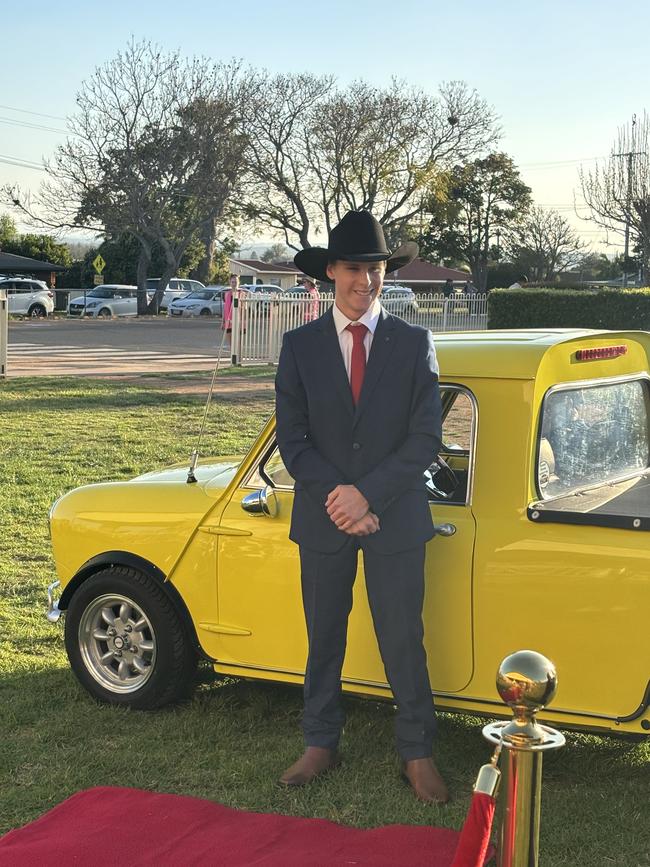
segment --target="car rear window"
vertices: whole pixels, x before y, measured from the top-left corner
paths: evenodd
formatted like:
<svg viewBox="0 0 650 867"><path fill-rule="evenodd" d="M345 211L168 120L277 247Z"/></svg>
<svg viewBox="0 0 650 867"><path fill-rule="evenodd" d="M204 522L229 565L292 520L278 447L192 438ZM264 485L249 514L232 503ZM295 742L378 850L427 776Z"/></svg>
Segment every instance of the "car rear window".
<svg viewBox="0 0 650 867"><path fill-rule="evenodd" d="M650 464L649 392L647 379L553 389L544 398L538 448L537 478L539 491L543 499L561 496L638 473L644 471Z"/></svg>

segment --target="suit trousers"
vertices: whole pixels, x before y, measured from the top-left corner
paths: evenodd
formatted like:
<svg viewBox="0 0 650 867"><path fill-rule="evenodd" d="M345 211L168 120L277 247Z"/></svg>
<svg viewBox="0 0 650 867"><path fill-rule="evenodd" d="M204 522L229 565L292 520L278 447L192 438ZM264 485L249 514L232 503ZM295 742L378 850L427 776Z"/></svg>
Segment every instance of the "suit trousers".
<svg viewBox="0 0 650 867"><path fill-rule="evenodd" d="M302 593L309 643L304 692L303 732L306 745L336 749L345 720L341 699L341 673L346 647L348 619L352 604L359 549L363 549L364 567L369 605L386 675L397 705L395 728L397 751L404 761L431 756L435 730L435 717L423 639L422 611L424 592L424 545L391 555L379 554L364 546L360 538L351 536L337 553L319 553L300 546Z"/></svg>

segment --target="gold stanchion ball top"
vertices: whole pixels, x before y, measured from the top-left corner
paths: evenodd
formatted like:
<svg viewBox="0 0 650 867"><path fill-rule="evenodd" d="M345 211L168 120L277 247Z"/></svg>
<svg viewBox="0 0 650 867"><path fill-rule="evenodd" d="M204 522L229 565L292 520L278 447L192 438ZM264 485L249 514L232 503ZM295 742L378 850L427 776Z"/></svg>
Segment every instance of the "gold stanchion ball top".
<svg viewBox="0 0 650 867"><path fill-rule="evenodd" d="M547 705L554 697L557 687L557 676L555 667L552 662L540 653L529 650L522 650L514 653L505 658L498 669L496 683L497 689L503 701L511 707L525 708L534 713Z"/></svg>

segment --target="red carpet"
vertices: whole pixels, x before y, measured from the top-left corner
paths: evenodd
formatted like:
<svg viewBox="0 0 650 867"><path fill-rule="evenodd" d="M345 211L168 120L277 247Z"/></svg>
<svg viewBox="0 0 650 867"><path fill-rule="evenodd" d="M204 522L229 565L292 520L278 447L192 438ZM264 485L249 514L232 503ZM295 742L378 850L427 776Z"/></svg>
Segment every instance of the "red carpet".
<svg viewBox="0 0 650 867"><path fill-rule="evenodd" d="M460 834L456 831L434 827L396 825L367 830L346 827L321 819L308 819L235 810L207 800L124 788L100 787L77 793L33 822L0 838L0 865L15 867L67 867L73 865L100 867L181 867L219 865L226 867L401 867L450 867Z"/></svg>

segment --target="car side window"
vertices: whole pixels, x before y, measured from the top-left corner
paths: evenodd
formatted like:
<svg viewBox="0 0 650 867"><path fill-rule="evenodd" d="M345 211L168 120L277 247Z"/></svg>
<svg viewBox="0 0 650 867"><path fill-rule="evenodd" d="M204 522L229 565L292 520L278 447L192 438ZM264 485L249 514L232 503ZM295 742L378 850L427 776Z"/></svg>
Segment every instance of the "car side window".
<svg viewBox="0 0 650 867"><path fill-rule="evenodd" d="M476 425L476 406L474 397L466 390L458 386L441 386L441 394L443 406L443 444L440 454L451 469L454 480L448 496L441 497L439 493L435 493L435 473L438 468L434 463L424 474L424 482L431 495L432 500L442 499L451 504L460 505L469 504L474 456L474 444ZM294 486L294 480L285 466L277 446L273 444L247 479L245 487L262 488L268 485L274 488L292 490ZM433 490L430 484L433 477L434 484Z"/></svg>

